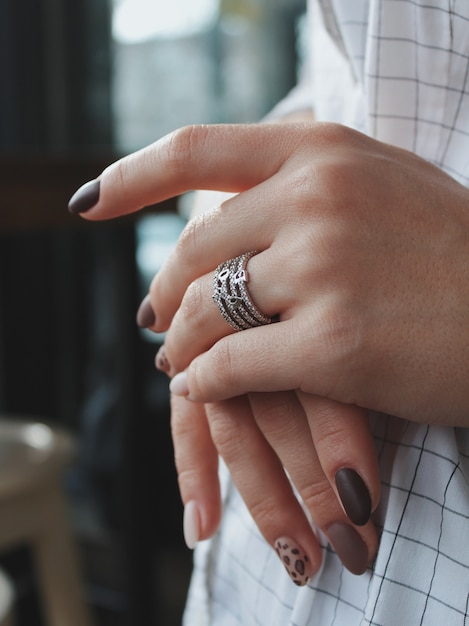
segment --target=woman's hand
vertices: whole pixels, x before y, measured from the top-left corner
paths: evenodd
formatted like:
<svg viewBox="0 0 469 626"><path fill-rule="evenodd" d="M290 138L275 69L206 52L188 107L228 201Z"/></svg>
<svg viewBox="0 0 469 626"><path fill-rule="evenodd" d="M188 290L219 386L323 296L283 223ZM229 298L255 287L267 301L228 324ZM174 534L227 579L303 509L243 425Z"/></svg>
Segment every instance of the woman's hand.
<svg viewBox="0 0 469 626"><path fill-rule="evenodd" d="M437 168L409 152L376 141L344 127L328 124L207 126L184 128L109 167L101 176L98 202L95 182L92 195L83 203L83 189L72 201L71 210L93 207L85 215L90 219L101 219L123 214L190 189L203 188L242 192L215 210L190 222L177 248L151 286L158 331L168 328L183 298L188 339L224 322L211 300L211 274L220 262L253 249L262 251L249 261L250 289L259 308L269 315L280 314L281 323L223 337L188 366L186 382L191 399L214 402L244 392L295 389L419 421L467 425L469 400L467 347L469 343L468 216L469 192ZM183 348L192 347L180 342L169 359L177 370ZM194 290L183 296L196 277L206 275ZM201 308L188 317L189 297Z"/></svg>
<svg viewBox="0 0 469 626"><path fill-rule="evenodd" d="M314 398L329 396L339 406L355 404L419 420L464 424L468 398L466 349L468 328L465 303L469 296L465 272L467 220L464 212L468 191L440 171L412 154L377 142L348 129L331 125L200 127L184 129L107 169L100 178L74 196L71 208L95 219L117 216L192 188L211 188L239 192L216 211L190 222L177 248L153 284L151 294L156 316L155 331L169 328L166 346L173 371L179 371L194 357L186 372L175 377L172 390L209 403L252 391L295 390L302 399L306 390ZM211 299L213 271L219 262L255 248L261 252L249 261L250 290L257 305L268 315L279 314L281 323L226 336L229 329ZM221 413L235 424L240 414L225 404ZM245 425L248 430L258 423L252 415ZM272 541L271 530L265 529L260 521L261 531ZM324 473L332 490L334 482L325 468ZM198 406L178 399L184 408ZM363 537L370 553L372 541ZM210 438L215 439L207 416Z"/></svg>
<svg viewBox="0 0 469 626"><path fill-rule="evenodd" d="M218 453L222 456L240 493L265 539L279 554L283 563L284 551L277 548L279 544L297 548L303 556L299 568L287 566L287 571L297 585L304 584L320 567L322 560L321 542L311 526L322 530L346 567L355 574L363 573L376 552L377 540L375 529L369 517L379 498L379 478L373 441L369 431L367 416L360 409L338 405L330 401L308 396L300 403L293 392L246 395L219 403L203 405L173 395L171 418L174 446L181 494L185 507L184 528L187 545L192 548L196 541L208 538L215 532L221 513L217 468ZM293 492L292 483L296 487L298 496Z"/></svg>
<svg viewBox="0 0 469 626"><path fill-rule="evenodd" d="M301 551L309 556L302 576L294 569L285 567L296 584L302 584L317 571L322 561L320 541L311 528L311 520L325 535L346 567L356 574L362 573L375 555L377 543L375 528L369 522L371 512L378 504L380 487L375 452L366 414L354 407L341 407L332 401L303 396L304 410L294 392L276 394L249 394L240 415L240 399L211 405L193 404L173 395L171 417L173 438L181 495L185 504L184 531L187 545L192 548L198 540L210 537L215 531L221 515L217 465L218 453L222 456L229 467L231 475L265 539L275 548L281 539L288 537L289 544L301 546ZM227 200L230 195L217 192L196 193L193 213L200 214ZM137 317L141 325L151 324L154 317L150 299L146 297ZM163 347L156 358L157 366L168 372L169 364ZM297 498L292 491L292 480L297 487ZM311 427L307 424L306 414L311 417ZM290 478L286 480L285 467Z"/></svg>

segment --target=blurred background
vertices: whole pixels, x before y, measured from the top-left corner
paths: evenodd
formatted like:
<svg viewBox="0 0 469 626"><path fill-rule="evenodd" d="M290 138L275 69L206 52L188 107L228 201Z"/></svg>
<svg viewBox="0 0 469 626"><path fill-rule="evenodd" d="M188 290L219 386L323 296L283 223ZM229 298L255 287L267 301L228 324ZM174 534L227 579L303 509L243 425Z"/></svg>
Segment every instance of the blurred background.
<svg viewBox="0 0 469 626"><path fill-rule="evenodd" d="M72 447L57 471L66 502L66 523L78 555L79 571L88 623L97 626L179 626L190 574L192 554L183 546L181 511L169 429L168 380L154 369L154 356L163 338L136 329L135 314L153 276L175 242L189 212L190 194L147 209L140 215L94 225L67 214L66 204L73 192L118 157L151 142L175 128L188 123L257 122L294 84L303 55L302 42L304 0L170 0L0 0L0 567L14 589L15 626L55 626L44 591L42 566L37 565L36 531L8 541L1 523L7 516L15 476L22 476L24 463L32 466L36 479L52 452L53 433L62 433ZM51 430L11 429L25 423L42 424ZM42 520L37 501L26 517L33 521ZM56 548L56 563L68 565L68 553ZM48 508L46 498L39 500L39 508Z"/></svg>

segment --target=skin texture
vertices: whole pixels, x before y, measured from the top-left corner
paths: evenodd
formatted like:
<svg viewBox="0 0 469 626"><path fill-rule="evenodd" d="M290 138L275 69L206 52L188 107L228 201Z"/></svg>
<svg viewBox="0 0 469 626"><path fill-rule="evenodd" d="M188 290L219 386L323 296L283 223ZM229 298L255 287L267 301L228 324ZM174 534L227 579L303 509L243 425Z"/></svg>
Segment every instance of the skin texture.
<svg viewBox="0 0 469 626"><path fill-rule="evenodd" d="M467 190L436 168L410 153L375 141L349 129L330 124L188 127L109 167L101 176L99 202L83 215L89 219L108 219L191 189L215 189L238 194L190 222L177 247L149 289L156 331L168 330L165 348L170 375L180 372L172 389L186 397L173 398L173 428L183 501L197 501L199 538L210 536L218 522L220 503L203 485L216 486L216 452L223 456L243 497L264 536L273 546L279 537L292 537L309 556L314 572L320 561L319 545L282 471L285 466L315 522L327 533L340 554L343 545L351 546L349 528L358 536L353 550L341 555L349 569L363 572L363 542L370 559L376 549L376 536L370 522L359 528L351 525L338 501L334 478L337 469L352 468L366 483L374 509L380 493L365 408L386 412L414 421L467 426L469 398L468 379L469 288L465 270L468 253ZM249 261L250 291L258 307L267 315L280 315L279 323L233 334L211 299L213 271L220 262L253 249L261 252ZM207 452L202 462L184 456L193 442Z"/></svg>

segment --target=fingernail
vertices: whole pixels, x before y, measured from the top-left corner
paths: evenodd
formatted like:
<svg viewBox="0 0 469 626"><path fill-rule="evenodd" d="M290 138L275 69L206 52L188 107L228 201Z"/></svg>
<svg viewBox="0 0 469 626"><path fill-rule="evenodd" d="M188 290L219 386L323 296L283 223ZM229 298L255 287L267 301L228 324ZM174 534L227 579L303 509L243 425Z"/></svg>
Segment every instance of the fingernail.
<svg viewBox="0 0 469 626"><path fill-rule="evenodd" d="M367 546L354 528L347 524L338 522L329 526L326 531L333 548L345 567L352 573L356 575L362 574L366 571L368 564L368 553Z"/></svg>
<svg viewBox="0 0 469 626"><path fill-rule="evenodd" d="M183 531L185 543L189 549L193 550L200 537L200 520L197 505L195 501L190 501L185 505L183 519Z"/></svg>
<svg viewBox="0 0 469 626"><path fill-rule="evenodd" d="M76 191L70 200L68 206L69 213L78 214L85 213L98 203L100 192L100 180L93 180L85 184Z"/></svg>
<svg viewBox="0 0 469 626"><path fill-rule="evenodd" d="M136 320L137 324L140 328L147 328L155 325L156 317L151 304L150 295L148 294L143 300L140 305L137 312L136 316Z"/></svg>
<svg viewBox="0 0 469 626"><path fill-rule="evenodd" d="M335 475L335 481L338 493L344 509L350 520L356 525L361 526L367 523L370 519L372 507L371 498L366 485L358 473L352 469L348 468L342 468Z"/></svg>
<svg viewBox="0 0 469 626"><path fill-rule="evenodd" d="M170 364L166 356L165 348L163 344L158 351L155 358L155 364L157 369L164 372L168 374L171 368Z"/></svg>
<svg viewBox="0 0 469 626"><path fill-rule="evenodd" d="M311 574L311 562L308 556L294 540L286 537L281 537L275 541L274 547L287 572L294 583L299 586L305 586L309 579Z"/></svg>
<svg viewBox="0 0 469 626"><path fill-rule="evenodd" d="M170 390L174 395L179 396L189 396L189 390L187 382L187 376L186 372L180 372L173 377L171 381L169 386Z"/></svg>

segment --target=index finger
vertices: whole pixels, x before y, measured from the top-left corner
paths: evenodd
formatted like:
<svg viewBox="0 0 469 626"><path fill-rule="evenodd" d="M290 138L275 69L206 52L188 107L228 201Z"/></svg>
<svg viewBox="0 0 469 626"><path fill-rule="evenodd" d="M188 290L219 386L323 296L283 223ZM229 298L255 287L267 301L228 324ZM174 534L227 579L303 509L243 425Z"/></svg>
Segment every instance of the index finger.
<svg viewBox="0 0 469 626"><path fill-rule="evenodd" d="M109 219L137 211L143 207L157 203L191 190L208 189L221 191L238 192L251 187L271 176L281 165L290 149L285 152L278 150L279 131L284 135L282 146L286 144L292 130L275 128L275 138L272 124L247 125L197 125L180 128L148 146L117 161L104 170L96 180L85 184L72 196L69 205L70 212L79 213L91 220ZM275 139L276 150L272 144Z"/></svg>

